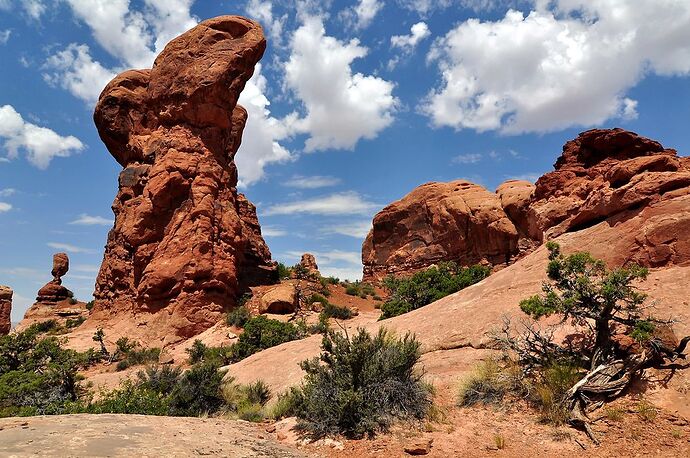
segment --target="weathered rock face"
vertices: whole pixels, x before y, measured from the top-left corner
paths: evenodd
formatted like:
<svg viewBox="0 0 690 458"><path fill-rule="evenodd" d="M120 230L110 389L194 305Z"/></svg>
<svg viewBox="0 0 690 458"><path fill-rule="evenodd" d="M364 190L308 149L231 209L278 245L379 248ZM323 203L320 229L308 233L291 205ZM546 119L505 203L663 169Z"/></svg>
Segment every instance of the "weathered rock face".
<svg viewBox="0 0 690 458"><path fill-rule="evenodd" d="M440 261L452 260L464 265L479 263L506 264L518 253L518 230L505 212L497 195L488 191L482 187L463 180L446 183L428 183L417 188L402 199L389 205L375 216L372 228L363 245L364 281L378 281L390 274L404 274L425 268Z"/></svg>
<svg viewBox="0 0 690 458"><path fill-rule="evenodd" d="M147 323L159 335L189 337L211 326L222 311L235 305L240 292L249 286L271 281L275 270L270 253L262 237L254 206L236 190L237 174L234 159L248 114L236 101L263 53L266 45L260 25L238 16L223 16L205 21L169 43L149 70L129 70L115 77L102 92L95 110L94 119L100 136L113 156L123 167L119 180L119 192L113 204L116 224L109 234L104 259L96 283L94 316L149 313L157 315Z"/></svg>
<svg viewBox="0 0 690 458"><path fill-rule="evenodd" d="M554 171L546 174L537 181L533 198L528 210L529 232L533 239L542 240L591 226L626 211L638 211L654 202L690 193L690 165L687 158L678 158L675 150L665 148L657 142L621 129L602 130L596 129L581 133L576 139L565 143L563 153L556 162Z"/></svg>
<svg viewBox="0 0 690 458"><path fill-rule="evenodd" d="M259 306L259 313L264 314L264 313L283 314L294 313L298 306L297 289L293 284L287 283L276 285L276 286L270 289L261 296Z"/></svg>
<svg viewBox="0 0 690 458"><path fill-rule="evenodd" d="M314 275L320 275L317 263L315 258L313 254L308 253L304 253L301 257L299 264L302 267L307 270L308 273Z"/></svg>
<svg viewBox="0 0 690 458"><path fill-rule="evenodd" d="M9 287L0 285L0 335L6 335L10 332L11 328L11 312L12 304L13 290Z"/></svg>
<svg viewBox="0 0 690 458"><path fill-rule="evenodd" d="M69 271L69 259L67 253L56 253L53 257L53 266L51 272L53 279L45 285L38 291L36 302L48 303L47 304L59 302L72 297L72 292L63 286L62 285L62 277Z"/></svg>
<svg viewBox="0 0 690 458"><path fill-rule="evenodd" d="M542 176L534 186L530 182L510 180L500 185L495 195L467 182L437 183L423 185L401 200L387 207L374 217L374 226L363 245L364 280L379 280L388 273L407 274L444 260L451 260L465 265L481 261L502 266L531 251L544 241L605 222L617 224L639 214L647 216L644 229L619 235L619 242L630 242L626 251L627 260L651 267L669 264L682 264L690 261L690 213L683 211L687 203L679 197L690 195L690 158L678 157L675 150L665 148L659 143L621 129L583 131L576 139L566 143L553 171ZM668 201L669 205L660 206L655 204Z"/></svg>

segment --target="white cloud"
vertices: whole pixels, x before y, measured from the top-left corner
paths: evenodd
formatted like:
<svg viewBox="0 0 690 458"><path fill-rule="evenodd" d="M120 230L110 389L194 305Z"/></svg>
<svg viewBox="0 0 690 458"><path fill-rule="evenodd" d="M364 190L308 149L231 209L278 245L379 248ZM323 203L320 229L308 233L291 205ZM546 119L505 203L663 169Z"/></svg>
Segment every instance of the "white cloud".
<svg viewBox="0 0 690 458"><path fill-rule="evenodd" d="M266 79L261 73L261 65L257 65L255 72L240 95L239 102L248 112L248 119L243 133L241 145L235 158L239 174L240 186L247 186L260 180L264 175L264 168L267 164L287 162L296 158L278 142L287 136L286 127L282 122L270 116L269 101L264 94L266 90Z"/></svg>
<svg viewBox="0 0 690 458"><path fill-rule="evenodd" d="M11 204L3 202L0 202L0 213L3 213L9 211L13 208Z"/></svg>
<svg viewBox="0 0 690 458"><path fill-rule="evenodd" d="M7 30L0 30L0 44L4 45L5 44L7 43L11 35L11 30L9 29L5 29Z"/></svg>
<svg viewBox="0 0 690 458"><path fill-rule="evenodd" d="M5 189L0 189L0 197L8 197L13 195L16 194L17 190L13 188L3 188Z"/></svg>
<svg viewBox="0 0 690 458"><path fill-rule="evenodd" d="M378 13L384 7L384 2L380 0L359 0L356 4L349 8L341 12L341 16L349 23L358 29L363 29L369 27Z"/></svg>
<svg viewBox="0 0 690 458"><path fill-rule="evenodd" d="M372 226L371 221L362 221L360 222L336 224L321 227L318 231L324 234L334 234L343 235L355 238L365 238Z"/></svg>
<svg viewBox="0 0 690 458"><path fill-rule="evenodd" d="M86 214L80 214L77 219L68 224L75 225L95 225L110 226L114 223L112 219L106 218L99 216L93 216Z"/></svg>
<svg viewBox="0 0 690 458"><path fill-rule="evenodd" d="M464 164L473 164L478 162L482 160L482 155L478 153L468 153L466 154L462 154L455 156L452 160L453 163Z"/></svg>
<svg viewBox="0 0 690 458"><path fill-rule="evenodd" d="M0 106L0 138L5 139L4 146L8 154L8 158L13 159L17 157L20 151L24 152L30 163L41 169L46 169L54 157L67 157L74 153L84 149L83 143L74 136L61 136L52 130L25 121L19 113L10 105Z"/></svg>
<svg viewBox="0 0 690 458"><path fill-rule="evenodd" d="M535 0L398 0L398 4L404 8L418 13L422 16L427 16L435 11L445 9L451 6L459 7L471 10L475 12L490 11L511 6L515 6L519 4L531 4Z"/></svg>
<svg viewBox="0 0 690 458"><path fill-rule="evenodd" d="M430 36L430 30L425 22L419 22L412 25L409 35L401 35L391 36L391 46L399 48L406 52L412 52L421 41Z"/></svg>
<svg viewBox="0 0 690 458"><path fill-rule="evenodd" d="M461 23L438 41L429 56L430 60L437 62L444 84L431 92L423 107L435 126L449 126L457 129L468 128L479 131L498 130L504 133L539 132L551 131L573 126L587 126L600 124L611 118L629 119L636 116L636 101L625 97L625 93L647 74L687 76L690 72L690 2L678 0L623 2L613 0L560 0L553 2L539 1L536 10L527 14L511 10L500 20L482 22L474 18Z"/></svg>
<svg viewBox="0 0 690 458"><path fill-rule="evenodd" d="M368 50L355 39L345 43L326 35L321 17L307 17L294 34L291 41L291 55L285 66L287 88L293 91L302 103L306 112L305 117L291 121L291 128L298 133L307 133L309 137L305 144L306 151L330 149L352 149L361 138L371 139L392 123L394 111L398 102L392 93L395 84L374 76L352 72L351 64L354 60L365 56Z"/></svg>
<svg viewBox="0 0 690 458"><path fill-rule="evenodd" d="M325 266L322 268L320 267L321 274L327 277L332 276L344 280L354 281L362 279L362 268L346 268L329 266Z"/></svg>
<svg viewBox="0 0 690 458"><path fill-rule="evenodd" d="M81 99L90 103L95 103L104 87L116 75L116 70L108 69L92 59L87 45L78 45L73 43L63 50L48 58L43 67L46 72L43 76L44 80L53 86L59 86Z"/></svg>
<svg viewBox="0 0 690 458"><path fill-rule="evenodd" d="M98 252L92 249L75 246L70 244L54 242L50 242L46 245L57 250L62 250L69 253L75 253L94 254Z"/></svg>
<svg viewBox="0 0 690 458"><path fill-rule="evenodd" d="M261 23L264 28L265 28L275 44L279 46L282 44L283 30L287 18L287 14L280 17L274 17L272 1L253 0L249 0L245 8L248 17Z"/></svg>
<svg viewBox="0 0 690 458"><path fill-rule="evenodd" d="M513 180L521 180L528 181L532 183L534 183L544 174L540 173L522 173L524 174L511 175L507 175L505 176L506 180L512 179Z"/></svg>
<svg viewBox="0 0 690 458"><path fill-rule="evenodd" d="M351 252L339 250L321 251L301 251L292 250L285 253L292 258L299 259L303 253L307 252L313 254L315 257L318 265L330 265L340 263L352 264L357 265L361 265L361 252Z"/></svg>
<svg viewBox="0 0 690 458"><path fill-rule="evenodd" d="M46 10L46 6L42 0L22 0L22 5L27 14L34 20L39 20L40 18Z"/></svg>
<svg viewBox="0 0 690 458"><path fill-rule="evenodd" d="M70 270L72 271L88 273L97 274L100 269L100 265L84 264L75 264L77 265L70 266Z"/></svg>
<svg viewBox="0 0 690 458"><path fill-rule="evenodd" d="M262 214L268 216L273 215L304 214L331 215L356 214L368 214L380 206L364 199L357 193L353 191L337 193L310 199L271 205Z"/></svg>
<svg viewBox="0 0 690 458"><path fill-rule="evenodd" d="M342 180L339 178L331 176L306 176L296 175L282 184L286 186L302 189L314 189L338 185Z"/></svg>

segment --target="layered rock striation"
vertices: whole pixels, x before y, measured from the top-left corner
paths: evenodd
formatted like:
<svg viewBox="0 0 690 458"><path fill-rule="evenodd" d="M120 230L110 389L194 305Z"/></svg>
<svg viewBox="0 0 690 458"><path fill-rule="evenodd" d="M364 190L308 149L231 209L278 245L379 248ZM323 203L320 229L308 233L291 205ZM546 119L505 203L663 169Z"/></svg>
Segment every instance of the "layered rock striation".
<svg viewBox="0 0 690 458"><path fill-rule="evenodd" d="M103 262L96 281L94 317L106 320L113 316L148 314L153 316L141 320L158 335L185 338L205 330L217 321L220 313L235 305L240 294L251 285L270 283L276 275L270 252L263 239L254 206L236 189L238 178L234 157L239 147L248 112L236 102L267 45L261 28L257 23L238 16L223 16L207 20L170 42L156 59L151 70L127 70L113 79L102 92L95 109L94 120L102 140L123 169L119 177L119 190L112 207L116 222L109 234Z"/></svg>
<svg viewBox="0 0 690 458"><path fill-rule="evenodd" d="M690 213L686 207L686 197L690 196L690 158L678 157L675 150L664 148L660 143L621 129L594 129L582 133L575 139L566 143L552 171L539 178L535 184L513 180L501 184L494 194L468 182L429 183L419 187L402 199L388 206L375 216L373 227L363 245L364 279L374 282L389 274L408 274L441 261L455 261L463 265L479 262L499 267L509 264L549 239L604 223L615 225L642 213L646 218L644 230L621 235L628 243L626 259L650 267L690 262Z"/></svg>

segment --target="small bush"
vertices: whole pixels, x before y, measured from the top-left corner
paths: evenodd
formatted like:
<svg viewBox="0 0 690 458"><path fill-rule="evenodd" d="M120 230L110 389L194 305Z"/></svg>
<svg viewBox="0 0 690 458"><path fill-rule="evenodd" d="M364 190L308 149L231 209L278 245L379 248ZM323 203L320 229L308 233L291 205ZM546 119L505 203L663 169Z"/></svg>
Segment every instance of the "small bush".
<svg viewBox="0 0 690 458"><path fill-rule="evenodd" d="M107 413L152 415L161 416L169 415L169 398L151 389L145 387L126 378L119 387L111 391L102 393L98 401L85 407L85 412L98 414Z"/></svg>
<svg viewBox="0 0 690 458"><path fill-rule="evenodd" d="M76 298L70 297L68 301L69 304L71 305L75 305L79 302L75 299Z"/></svg>
<svg viewBox="0 0 690 458"><path fill-rule="evenodd" d="M279 262L277 265L277 274L279 279L281 280L290 278L292 273L290 268L288 267L284 264Z"/></svg>
<svg viewBox="0 0 690 458"><path fill-rule="evenodd" d="M246 391L248 401L253 404L257 404L261 406L265 406L272 396L271 392L269 388L262 380L259 380L254 383L247 386Z"/></svg>
<svg viewBox="0 0 690 458"><path fill-rule="evenodd" d="M239 328L243 328L246 323L251 317L251 316L247 308L243 305L228 312L226 319L227 324Z"/></svg>
<svg viewBox="0 0 690 458"><path fill-rule="evenodd" d="M458 405L463 407L470 406L480 403L485 404L497 403L503 400L505 396L512 393L522 396L529 392L529 387L519 368L514 363L509 362L504 366L494 359L489 359L478 364L472 374L466 377L461 383L458 395Z"/></svg>
<svg viewBox="0 0 690 458"><path fill-rule="evenodd" d="M72 318L68 318L65 323L65 327L68 329L72 329L77 327L81 325L81 324L87 319L81 316L73 319Z"/></svg>
<svg viewBox="0 0 690 458"><path fill-rule="evenodd" d="M224 404L221 388L224 372L215 364L207 362L195 365L183 374L169 396L169 406L171 415L188 416L196 416L206 413L212 413L218 411Z"/></svg>
<svg viewBox="0 0 690 458"><path fill-rule="evenodd" d="M185 350L189 357L189 364L196 364L202 361L208 352L208 348L200 339L196 339L191 346Z"/></svg>
<svg viewBox="0 0 690 458"><path fill-rule="evenodd" d="M160 348L138 348L129 351L124 356L124 358L119 361L116 366L116 370L121 371L133 366L158 362L161 350Z"/></svg>
<svg viewBox="0 0 690 458"><path fill-rule="evenodd" d="M621 408L609 407L604 410L605 415L608 420L617 422L622 420L625 412L625 410Z"/></svg>
<svg viewBox="0 0 690 458"><path fill-rule="evenodd" d="M337 333L328 333L323 340L321 357L302 362L301 367L307 374L299 395L294 395L299 404L295 408L299 420L298 427L313 437L321 437L332 434L343 434L347 436L359 437L387 429L395 419L423 419L431 405L431 391L414 368L420 357L419 344L410 334L401 339L396 338L382 329L373 337L361 328L352 339Z"/></svg>
<svg viewBox="0 0 690 458"><path fill-rule="evenodd" d="M137 372L138 384L143 388L160 394L166 396L170 394L180 379L182 374L182 369L176 366L164 365L162 366L150 366L143 371Z"/></svg>
<svg viewBox="0 0 690 458"><path fill-rule="evenodd" d="M300 279L309 279L311 275L310 276L310 271L305 267L300 264L295 264L291 269L291 273L295 278Z"/></svg>
<svg viewBox="0 0 690 458"><path fill-rule="evenodd" d="M327 282L332 285L336 285L340 284L340 279L334 276L330 276L326 278Z"/></svg>
<svg viewBox="0 0 690 458"><path fill-rule="evenodd" d="M353 314L351 309L345 306L340 306L326 302L323 306L323 310L324 311L320 312L328 318L334 318L343 320L352 318Z"/></svg>
<svg viewBox="0 0 690 458"><path fill-rule="evenodd" d="M556 425L560 425L566 422L570 415L567 403L567 394L570 389L581 377L578 369L575 365L564 363L555 363L543 369L540 374L542 381L538 383L536 388L537 400L542 416L543 420L550 424Z"/></svg>
<svg viewBox="0 0 690 458"><path fill-rule="evenodd" d="M61 328L60 324L54 319L44 321L35 323L30 326L30 329L34 331L39 334L43 334L56 331Z"/></svg>
<svg viewBox="0 0 690 458"><path fill-rule="evenodd" d="M381 319L393 317L427 305L448 295L463 289L484 279L490 274L490 268L478 265L465 268L459 267L454 262L445 262L419 272L407 278L401 278L387 277L384 281L384 285L389 293L389 300L381 306L382 313Z"/></svg>
<svg viewBox="0 0 690 458"><path fill-rule="evenodd" d="M290 341L295 340L298 336L298 330L292 323L284 323L277 320L269 319L264 316L258 316L252 318L245 323L244 331L239 337L238 341L230 347L232 350L232 358L234 362L241 360L259 351Z"/></svg>
<svg viewBox="0 0 690 458"><path fill-rule="evenodd" d="M495 434L497 435L494 435L494 441L495 445L499 450L503 450L504 449L506 444L505 441L505 437L499 434Z"/></svg>
<svg viewBox="0 0 690 458"><path fill-rule="evenodd" d="M260 422L264 420L265 416L264 409L262 405L254 403L244 404L238 409L237 414L239 418L246 421L255 422Z"/></svg>
<svg viewBox="0 0 690 458"><path fill-rule="evenodd" d="M359 296L361 293L361 289L358 283L348 283L345 288L346 295L347 294L353 296Z"/></svg>
<svg viewBox="0 0 690 458"><path fill-rule="evenodd" d="M292 386L288 391L279 395L277 401L273 406L269 413L269 417L274 420L278 420L287 417L296 416L300 405L302 405L304 401L301 389Z"/></svg>
<svg viewBox="0 0 690 458"><path fill-rule="evenodd" d="M656 418L658 414L657 408L647 401L642 400L638 405L636 409L637 414L643 421L648 422L653 422Z"/></svg>
<svg viewBox="0 0 690 458"><path fill-rule="evenodd" d="M86 303L86 308L89 312L90 311L93 309L95 302L92 300Z"/></svg>

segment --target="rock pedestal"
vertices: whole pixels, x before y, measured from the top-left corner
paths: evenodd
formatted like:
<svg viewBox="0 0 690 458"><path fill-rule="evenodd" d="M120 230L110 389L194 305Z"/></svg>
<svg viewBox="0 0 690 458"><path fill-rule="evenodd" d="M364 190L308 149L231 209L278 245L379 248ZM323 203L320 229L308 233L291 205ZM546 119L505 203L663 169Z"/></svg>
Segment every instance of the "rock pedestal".
<svg viewBox="0 0 690 458"><path fill-rule="evenodd" d="M36 300L42 303L57 303L73 296L72 292L63 286L62 285L62 277L69 271L69 259L67 253L58 253L53 255L53 267L50 273L53 275L53 279L41 288L38 292Z"/></svg>

